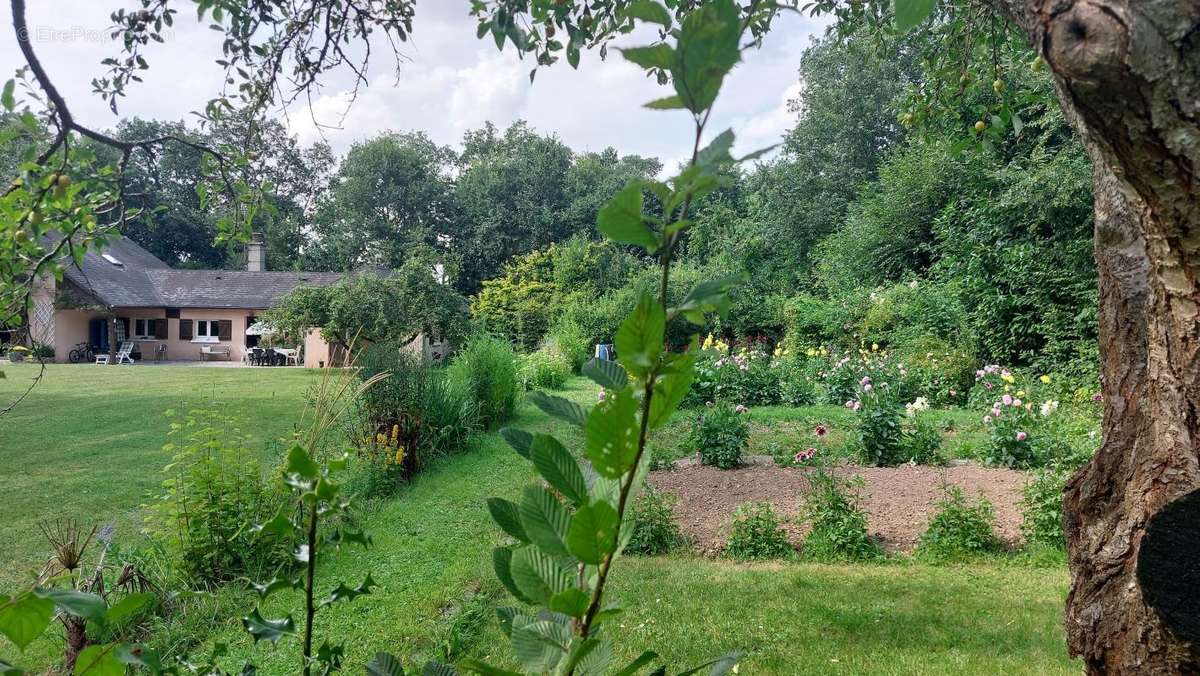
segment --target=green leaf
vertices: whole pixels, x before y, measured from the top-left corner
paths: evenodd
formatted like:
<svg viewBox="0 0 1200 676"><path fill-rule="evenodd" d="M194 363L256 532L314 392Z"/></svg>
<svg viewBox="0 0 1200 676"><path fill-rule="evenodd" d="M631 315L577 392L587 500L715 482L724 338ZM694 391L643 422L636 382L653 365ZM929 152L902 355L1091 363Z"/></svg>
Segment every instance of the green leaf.
<svg viewBox="0 0 1200 676"><path fill-rule="evenodd" d="M738 652L731 652L707 663L680 673L679 676L691 676L705 670L708 676L721 676L731 671L738 663L742 659L742 654Z"/></svg>
<svg viewBox="0 0 1200 676"><path fill-rule="evenodd" d="M11 598L0 595L0 632L21 650L46 630L53 616L55 605L53 601L28 593Z"/></svg>
<svg viewBox="0 0 1200 676"><path fill-rule="evenodd" d="M357 588L350 588L344 583L340 583L325 599L320 602L321 606L331 605L339 601L346 601L351 602L358 597L369 594L372 587L378 586L369 573L368 573L364 581Z"/></svg>
<svg viewBox="0 0 1200 676"><path fill-rule="evenodd" d="M514 503L505 499L494 497L488 499L486 504L493 519L506 533L523 543L529 543L530 540L521 523L519 507Z"/></svg>
<svg viewBox="0 0 1200 676"><path fill-rule="evenodd" d="M314 480L318 477L320 470L319 466L299 444L293 446L289 449L285 469L286 474L298 476L305 479Z"/></svg>
<svg viewBox="0 0 1200 676"><path fill-rule="evenodd" d="M400 660L391 654L384 652L378 652L371 661L364 666L366 676L405 676L405 672Z"/></svg>
<svg viewBox="0 0 1200 676"><path fill-rule="evenodd" d="M115 625L132 616L155 601L157 597L152 593L129 594L107 609L106 622L110 625Z"/></svg>
<svg viewBox="0 0 1200 676"><path fill-rule="evenodd" d="M152 674L162 673L162 664L160 656L154 651L147 649L143 646L131 646L127 644L117 644L114 650L114 655L118 661L125 665L145 667Z"/></svg>
<svg viewBox="0 0 1200 676"><path fill-rule="evenodd" d="M493 550L493 568L498 578L510 593L521 602L532 604L537 603L518 588L513 578L511 567L513 556L513 549L506 547L498 547Z"/></svg>
<svg viewBox="0 0 1200 676"><path fill-rule="evenodd" d="M582 562L595 565L599 564L615 550L620 519L614 507L607 502L596 502L580 508L572 518L566 542L571 553Z"/></svg>
<svg viewBox="0 0 1200 676"><path fill-rule="evenodd" d="M934 10L937 0L894 0L895 25L897 30L901 32L907 32L926 20Z"/></svg>
<svg viewBox="0 0 1200 676"><path fill-rule="evenodd" d="M582 427L586 421L586 412L577 404L562 397L551 395L538 391L534 391L527 394L527 399L545 413Z"/></svg>
<svg viewBox="0 0 1200 676"><path fill-rule="evenodd" d="M461 661L458 666L462 669L484 676L525 676L520 672L506 670L493 667L479 660L471 658Z"/></svg>
<svg viewBox="0 0 1200 676"><path fill-rule="evenodd" d="M539 486L527 486L524 490L520 510L521 521L525 531L536 546L553 556L563 556L568 554L564 539L568 531L571 518L565 506L549 491Z"/></svg>
<svg viewBox="0 0 1200 676"><path fill-rule="evenodd" d="M569 657L576 665L574 673L580 676L603 676L607 673L613 657L611 643L604 639L593 639L580 645L578 650Z"/></svg>
<svg viewBox="0 0 1200 676"><path fill-rule="evenodd" d="M254 526L253 530L260 535L274 535L285 539L291 537L297 530L290 517L284 513L289 509L284 506L272 519L262 524Z"/></svg>
<svg viewBox="0 0 1200 676"><path fill-rule="evenodd" d="M421 672L422 676L458 676L457 671L452 667L441 662L431 660L425 664Z"/></svg>
<svg viewBox="0 0 1200 676"><path fill-rule="evenodd" d="M517 550L512 554L511 565L512 580L523 595L539 604L544 604L554 595L571 587L571 576L554 558L532 546L528 546Z"/></svg>
<svg viewBox="0 0 1200 676"><path fill-rule="evenodd" d="M641 181L633 180L617 193L597 212L597 228L610 239L617 243L641 246L651 254L655 252L660 244L658 237L646 224L643 215L643 185Z"/></svg>
<svg viewBox="0 0 1200 676"><path fill-rule="evenodd" d="M124 676L126 672L126 667L115 655L115 645L92 645L81 651L77 657L73 674L77 675L98 676Z"/></svg>
<svg viewBox="0 0 1200 676"><path fill-rule="evenodd" d="M533 439L533 435L523 430L515 428L505 427L500 430L501 437L520 455L527 458L529 457L529 450Z"/></svg>
<svg viewBox="0 0 1200 676"><path fill-rule="evenodd" d="M653 100L645 104L644 107L649 109L660 110L683 109L686 107L682 99L677 95L673 95Z"/></svg>
<svg viewBox="0 0 1200 676"><path fill-rule="evenodd" d="M531 450L530 458L542 477L565 497L577 506L587 501L587 487L582 473L577 462L567 449L556 439L550 435L540 434L535 437ZM585 417L579 424L583 425L586 421Z"/></svg>
<svg viewBox="0 0 1200 676"><path fill-rule="evenodd" d="M621 324L614 337L614 345L619 361L626 371L640 378L645 378L656 362L663 348L665 337L665 314L661 305L647 293L643 293L633 312Z"/></svg>
<svg viewBox="0 0 1200 676"><path fill-rule="evenodd" d="M251 585L261 599L265 599L270 595L277 591L288 589L300 588L301 584L299 578L292 579L286 578L274 578L265 584L256 584L252 583Z"/></svg>
<svg viewBox="0 0 1200 676"><path fill-rule="evenodd" d="M285 636L295 635L295 623L290 615L282 619L274 620L269 620L262 617L257 606L250 615L243 617L242 621L245 628L251 635L256 643L261 640L266 640L275 643Z"/></svg>
<svg viewBox="0 0 1200 676"><path fill-rule="evenodd" d="M617 361L594 358L585 363L581 369L581 373L603 388L610 390L621 390L628 384L628 375Z"/></svg>
<svg viewBox="0 0 1200 676"><path fill-rule="evenodd" d="M678 96L693 113L700 114L710 108L715 100L724 78L740 59L739 38L741 32L739 8L732 0L717 0L704 4L688 15L680 29L671 72L673 85Z"/></svg>
<svg viewBox="0 0 1200 676"><path fill-rule="evenodd" d="M552 671L565 655L571 636L569 629L561 624L547 620L539 620L514 628L511 642L514 655L527 670L534 673L544 673Z"/></svg>
<svg viewBox="0 0 1200 676"><path fill-rule="evenodd" d="M548 603L548 608L553 611L577 618L581 618L585 615L590 602L588 595L582 589L572 587L551 597Z"/></svg>
<svg viewBox="0 0 1200 676"><path fill-rule="evenodd" d="M660 68L665 70L671 68L674 57L674 51L669 45L660 43L655 45L640 47L624 48L619 50L625 59L645 69L651 69Z"/></svg>
<svg viewBox="0 0 1200 676"><path fill-rule="evenodd" d="M15 100L14 95L15 83L15 79L10 79L5 82L2 93L0 93L0 103L6 111L12 111L15 106Z"/></svg>
<svg viewBox="0 0 1200 676"><path fill-rule="evenodd" d="M743 279L740 275L730 275L702 282L695 286L678 306L671 308L672 317L676 314L683 314L690 322L703 326L706 322L705 314L714 313L722 315L727 313L731 305L729 291Z"/></svg>
<svg viewBox="0 0 1200 676"><path fill-rule="evenodd" d="M660 24L666 27L670 27L673 19L667 9L657 2L650 0L636 0L626 10L627 15L633 18L641 19L643 21Z"/></svg>
<svg viewBox="0 0 1200 676"><path fill-rule="evenodd" d="M33 591L35 595L52 601L60 608L69 614L89 621L104 622L107 610L107 604L100 596L71 589L40 588Z"/></svg>
<svg viewBox="0 0 1200 676"><path fill-rule="evenodd" d="M719 134L704 148L697 153L695 165L711 169L715 169L733 164L733 158L730 152L735 139L732 129L727 129Z"/></svg>
<svg viewBox="0 0 1200 676"><path fill-rule="evenodd" d="M590 414L586 428L585 448L587 456L596 472L602 476L611 479L619 478L632 468L637 454L639 431L637 417L638 402L634 397L631 389L627 387L595 406Z"/></svg>
<svg viewBox="0 0 1200 676"><path fill-rule="evenodd" d="M695 356L692 351L680 354L674 354L664 357L664 366L655 382L654 389L654 396L651 402L649 421L649 428L656 428L666 423L677 409L687 394L693 381L695 372L694 368Z"/></svg>
<svg viewBox="0 0 1200 676"><path fill-rule="evenodd" d="M658 658L658 654L652 651L645 651L632 662L613 675L616 676L634 676L638 671Z"/></svg>

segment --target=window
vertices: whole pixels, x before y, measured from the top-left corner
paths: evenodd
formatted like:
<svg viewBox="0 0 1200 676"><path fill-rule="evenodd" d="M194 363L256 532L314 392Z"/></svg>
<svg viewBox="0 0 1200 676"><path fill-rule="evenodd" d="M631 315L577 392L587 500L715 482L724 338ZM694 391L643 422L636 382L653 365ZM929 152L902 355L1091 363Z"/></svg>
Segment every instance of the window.
<svg viewBox="0 0 1200 676"><path fill-rule="evenodd" d="M197 320L195 323L196 328L194 341L199 342L217 342L219 333L218 324L218 320Z"/></svg>
<svg viewBox="0 0 1200 676"><path fill-rule="evenodd" d="M156 333L156 319L135 319L134 328L134 337L139 339L146 338L154 338Z"/></svg>

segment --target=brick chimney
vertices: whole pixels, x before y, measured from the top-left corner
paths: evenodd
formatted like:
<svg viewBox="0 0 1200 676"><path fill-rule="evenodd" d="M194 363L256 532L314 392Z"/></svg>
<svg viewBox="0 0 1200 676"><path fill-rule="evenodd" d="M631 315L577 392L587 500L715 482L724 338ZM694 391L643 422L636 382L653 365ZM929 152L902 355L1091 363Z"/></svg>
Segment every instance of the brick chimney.
<svg viewBox="0 0 1200 676"><path fill-rule="evenodd" d="M265 241L263 233L259 232L253 232L247 245L247 271L265 271Z"/></svg>

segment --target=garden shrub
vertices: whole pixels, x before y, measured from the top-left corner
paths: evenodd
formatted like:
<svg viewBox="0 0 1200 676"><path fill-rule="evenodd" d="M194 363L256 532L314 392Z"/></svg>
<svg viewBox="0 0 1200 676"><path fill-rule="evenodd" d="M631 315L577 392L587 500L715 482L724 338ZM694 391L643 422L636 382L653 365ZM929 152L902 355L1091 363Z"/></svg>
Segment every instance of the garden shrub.
<svg viewBox="0 0 1200 676"><path fill-rule="evenodd" d="M903 451L909 462L926 465L936 465L944 462L940 452L942 441L941 430L939 426L932 418L930 414L917 412L910 417L912 423L910 428L905 430L903 438Z"/></svg>
<svg viewBox="0 0 1200 676"><path fill-rule="evenodd" d="M739 465L748 442L750 430L747 418L745 407L721 402L708 407L697 413L693 419L687 440L688 444L698 452L701 463L724 469L734 468Z"/></svg>
<svg viewBox="0 0 1200 676"><path fill-rule="evenodd" d="M992 407L983 419L989 430L989 446L985 460L988 464L1014 468L1028 469L1043 466L1051 459L1043 454L1056 447L1052 439L1043 439L1043 422L1040 411L1035 411L1032 403L1006 393L993 403Z"/></svg>
<svg viewBox="0 0 1200 676"><path fill-rule="evenodd" d="M633 529L629 542L625 548L625 552L646 555L654 555L667 553L679 546L684 540L673 512L676 499L675 495L655 490L647 485L642 492L635 500L632 506L632 517Z"/></svg>
<svg viewBox="0 0 1200 676"><path fill-rule="evenodd" d="M882 549L868 534L866 515L860 506L863 483L861 475L847 479L838 477L829 467L820 467L809 475L810 487L802 508L801 519L812 526L804 541L803 555L807 558L820 561L863 561L876 559L882 556Z"/></svg>
<svg viewBox="0 0 1200 676"><path fill-rule="evenodd" d="M542 349L555 349L566 359L572 372L578 372L584 363L592 357L594 344L590 340L583 327L569 318L560 318L551 328L542 343Z"/></svg>
<svg viewBox="0 0 1200 676"><path fill-rule="evenodd" d="M485 428L491 428L511 417L515 409L520 390L520 380L517 373L517 357L511 344L504 340L480 333L470 339L456 354L449 368L450 377L453 383L464 390L476 404L480 422Z"/></svg>
<svg viewBox="0 0 1200 676"><path fill-rule="evenodd" d="M561 389L571 374L570 362L556 348L544 347L520 358L519 375L524 389Z"/></svg>
<svg viewBox="0 0 1200 676"><path fill-rule="evenodd" d="M743 560L785 559L794 556L795 550L770 503L764 502L742 504L736 509L728 528L729 533L724 551L725 555L731 558Z"/></svg>
<svg viewBox="0 0 1200 676"><path fill-rule="evenodd" d="M902 416L899 401L887 383L874 384L869 376L865 376L860 382L860 397L847 403L858 412L858 446L864 463L880 466L895 466L909 461L902 425Z"/></svg>
<svg viewBox="0 0 1200 676"><path fill-rule="evenodd" d="M434 459L460 450L465 447L471 434L479 426L476 404L463 387L449 380L444 370L436 368L421 355L393 343L370 345L358 355L359 376L363 381L383 372L389 375L364 392L346 423L351 443L362 461L356 469L358 493L370 496L390 493L400 481L421 470Z"/></svg>
<svg viewBox="0 0 1200 676"><path fill-rule="evenodd" d="M246 524L266 522L286 505L286 497L267 481L257 455L246 446L246 439L234 418L211 409L193 409L181 416L170 410L166 413L172 420L164 450L172 453L171 461L164 470L163 493L148 506L147 530L193 584L206 585L263 574L289 562L291 543L260 539Z"/></svg>
<svg viewBox="0 0 1200 676"><path fill-rule="evenodd" d="M1063 504L1063 491L1072 471L1063 468L1055 467L1040 470L1035 474L1033 479L1024 486L1021 504L1022 518L1020 529L1027 545L1064 549L1066 543L1062 524Z"/></svg>
<svg viewBox="0 0 1200 676"><path fill-rule="evenodd" d="M685 403L695 405L712 401L728 401L751 405L775 404L781 402L780 378L781 372L776 361L758 344L733 348L724 342L709 335L703 343L703 349L696 363L696 374Z"/></svg>
<svg viewBox="0 0 1200 676"><path fill-rule="evenodd" d="M805 406L817 403L818 399L817 372L821 361L807 357L802 353L794 353L789 349L778 350L779 358L774 366L777 370L779 402L792 406Z"/></svg>
<svg viewBox="0 0 1200 676"><path fill-rule="evenodd" d="M917 550L918 556L936 561L959 560L1001 550L1004 545L994 532L996 519L993 505L981 495L974 503L967 500L960 488L948 484L945 488L945 497L935 504L937 510L927 529L922 535Z"/></svg>

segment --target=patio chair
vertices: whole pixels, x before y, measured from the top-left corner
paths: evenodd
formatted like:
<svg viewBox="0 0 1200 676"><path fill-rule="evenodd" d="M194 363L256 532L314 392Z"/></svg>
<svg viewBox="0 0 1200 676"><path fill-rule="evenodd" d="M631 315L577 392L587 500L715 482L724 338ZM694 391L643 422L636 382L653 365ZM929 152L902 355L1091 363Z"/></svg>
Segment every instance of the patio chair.
<svg viewBox="0 0 1200 676"><path fill-rule="evenodd" d="M295 348L282 351L285 356L285 360L284 364L285 366L289 363L293 365L299 366L300 349L299 345Z"/></svg>
<svg viewBox="0 0 1200 676"><path fill-rule="evenodd" d="M134 343L131 341L126 341L121 343L116 355L116 361L117 365L126 364L134 365L135 361L131 355L134 349Z"/></svg>
<svg viewBox="0 0 1200 676"><path fill-rule="evenodd" d="M263 348L257 347L252 347L249 351L249 360L251 364L257 366L262 365L264 351Z"/></svg>

